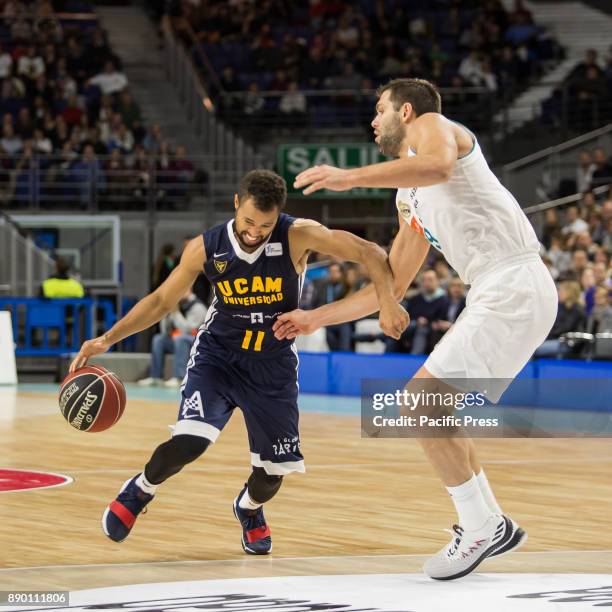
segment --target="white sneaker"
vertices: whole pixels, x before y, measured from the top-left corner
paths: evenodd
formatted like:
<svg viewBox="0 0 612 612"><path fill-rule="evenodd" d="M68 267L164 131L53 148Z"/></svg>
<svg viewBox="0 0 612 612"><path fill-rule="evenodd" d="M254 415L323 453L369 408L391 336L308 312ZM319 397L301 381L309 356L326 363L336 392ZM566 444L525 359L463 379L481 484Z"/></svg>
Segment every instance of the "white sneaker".
<svg viewBox="0 0 612 612"><path fill-rule="evenodd" d="M137 381L137 385L144 386L151 386L158 385L162 382L161 379L149 377Z"/></svg>
<svg viewBox="0 0 612 612"><path fill-rule="evenodd" d="M181 384L181 379L180 379L176 377L173 377L163 382L163 386L165 387L172 388L176 388L180 386Z"/></svg>
<svg viewBox="0 0 612 612"><path fill-rule="evenodd" d="M521 530L524 537L517 543L512 544L520 528L506 515L493 514L487 521L483 527L475 531L464 531L459 525L454 525L452 531L447 529L453 536L449 544L444 547L424 564L423 570L429 577L439 580L450 580L462 577L470 573L484 560L488 557L503 554L521 545L526 540L526 534Z"/></svg>

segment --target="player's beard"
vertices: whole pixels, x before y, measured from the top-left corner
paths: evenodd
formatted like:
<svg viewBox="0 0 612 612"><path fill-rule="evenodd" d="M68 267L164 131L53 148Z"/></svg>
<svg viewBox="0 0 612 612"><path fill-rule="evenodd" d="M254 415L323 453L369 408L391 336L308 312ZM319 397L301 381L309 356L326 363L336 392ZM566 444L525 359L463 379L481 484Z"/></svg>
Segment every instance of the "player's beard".
<svg viewBox="0 0 612 612"><path fill-rule="evenodd" d="M234 232L240 243L242 247L245 251L255 250L262 245L269 236L263 236L258 242L251 244L245 241L243 237L248 232L244 231L239 233Z"/></svg>
<svg viewBox="0 0 612 612"><path fill-rule="evenodd" d="M404 132L403 125L398 115L396 115L392 121L392 124L382 130L380 134L379 149L383 155L391 157L400 157L401 151L401 146L404 139Z"/></svg>

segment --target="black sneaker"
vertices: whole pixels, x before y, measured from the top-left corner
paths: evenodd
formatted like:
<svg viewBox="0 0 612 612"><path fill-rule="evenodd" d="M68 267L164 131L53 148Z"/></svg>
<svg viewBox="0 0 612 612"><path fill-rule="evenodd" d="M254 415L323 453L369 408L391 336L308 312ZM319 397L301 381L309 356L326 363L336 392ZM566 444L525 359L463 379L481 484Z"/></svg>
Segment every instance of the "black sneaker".
<svg viewBox="0 0 612 612"><path fill-rule="evenodd" d="M243 533L241 541L243 549L247 554L260 555L269 554L272 549L271 532L265 521L262 506L256 510L250 510L239 507L239 501L248 488L246 484L234 501L233 506L234 514L241 524Z"/></svg>

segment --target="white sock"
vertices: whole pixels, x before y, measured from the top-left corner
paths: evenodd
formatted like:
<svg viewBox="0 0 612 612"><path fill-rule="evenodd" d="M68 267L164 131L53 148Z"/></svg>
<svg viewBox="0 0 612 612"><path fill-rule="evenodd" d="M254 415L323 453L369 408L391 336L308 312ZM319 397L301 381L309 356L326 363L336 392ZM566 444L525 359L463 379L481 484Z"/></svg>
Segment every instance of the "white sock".
<svg viewBox="0 0 612 612"><path fill-rule="evenodd" d="M502 510L497 501L489 483L486 475L483 468L480 473L475 475L478 482L479 487L484 498L488 506L491 511L498 514L502 514Z"/></svg>
<svg viewBox="0 0 612 612"><path fill-rule="evenodd" d="M136 480L136 485L144 492L150 495L155 495L158 485L154 485L148 482L145 477L143 471Z"/></svg>
<svg viewBox="0 0 612 612"><path fill-rule="evenodd" d="M487 504L482 494L475 475L472 475L470 479L461 485L453 487L446 487L451 496L458 514L460 526L466 531L474 531L480 529L485 523L492 513Z"/></svg>
<svg viewBox="0 0 612 612"><path fill-rule="evenodd" d="M238 506L243 509L256 510L262 506L263 504L256 502L251 498L248 492L247 488L244 493L239 500Z"/></svg>

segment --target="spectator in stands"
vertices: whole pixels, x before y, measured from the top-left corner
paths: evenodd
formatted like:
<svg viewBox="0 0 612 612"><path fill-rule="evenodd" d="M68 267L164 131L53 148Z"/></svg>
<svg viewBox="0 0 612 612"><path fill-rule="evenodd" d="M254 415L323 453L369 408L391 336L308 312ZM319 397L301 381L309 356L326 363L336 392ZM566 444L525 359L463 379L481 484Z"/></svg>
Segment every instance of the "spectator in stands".
<svg viewBox="0 0 612 612"><path fill-rule="evenodd" d="M557 208L549 208L544 213L544 220L542 228L542 232L539 238L546 250L551 248L553 238L557 238L557 246L559 242L558 238L560 234L561 227Z"/></svg>
<svg viewBox="0 0 612 612"><path fill-rule="evenodd" d="M433 268L436 274L440 286L443 290L447 291L450 283L453 278L449 267L445 259L439 258L434 261Z"/></svg>
<svg viewBox="0 0 612 612"><path fill-rule="evenodd" d="M448 298L445 292L439 285L438 279L434 270L429 269L421 273L421 289L417 294L404 300L403 304L410 316L411 322L399 340L385 337L386 352L402 352L414 354L429 354L432 348L432 323L444 320L448 313Z"/></svg>
<svg viewBox="0 0 612 612"><path fill-rule="evenodd" d="M146 152L151 153L158 152L164 140L162 133L160 123L153 123L150 127L144 139L142 144Z"/></svg>
<svg viewBox="0 0 612 612"><path fill-rule="evenodd" d="M86 137L82 144L85 146L89 144L94 148L95 155L101 156L108 155L109 151L107 146L101 139L100 130L98 126L94 126L89 129Z"/></svg>
<svg viewBox="0 0 612 612"><path fill-rule="evenodd" d="M108 149L111 151L116 148L120 149L122 153L127 154L132 152L135 143L133 134L121 120L120 115L116 115L119 119L119 123L116 128L112 130L108 142Z"/></svg>
<svg viewBox="0 0 612 612"><path fill-rule="evenodd" d="M105 63L103 72L100 73L91 78L88 83L99 87L103 94L112 95L120 92L127 87L128 83L127 77L116 69L115 64L110 60Z"/></svg>
<svg viewBox="0 0 612 612"><path fill-rule="evenodd" d="M51 155L53 147L51 140L45 136L43 130L39 129L35 129L34 133L33 144L34 151L38 154L43 155Z"/></svg>
<svg viewBox="0 0 612 612"><path fill-rule="evenodd" d="M493 69L491 59L487 57L481 61L481 72L482 74L480 86L484 86L489 92L496 93L498 90L498 83L497 76Z"/></svg>
<svg viewBox="0 0 612 612"><path fill-rule="evenodd" d="M612 288L612 279L610 278L610 274L611 270L609 269L608 264L604 261L596 261L593 266L593 271L595 279L595 282L598 287Z"/></svg>
<svg viewBox="0 0 612 612"><path fill-rule="evenodd" d="M83 149L82 156L73 163L70 169L70 175L72 182L78 186L80 204L82 208L88 208L92 198L97 190L105 189L106 179L104 174L102 162L96 156L94 148L90 145L86 145Z"/></svg>
<svg viewBox="0 0 612 612"><path fill-rule="evenodd" d="M206 307L190 290L180 301L177 309L160 321L160 333L155 334L152 340L150 370L150 376L137 382L142 386L148 386L162 384L164 369L164 356L168 353L174 355L173 376L164 382L163 386L175 388L179 387L184 377L195 333L206 317Z"/></svg>
<svg viewBox="0 0 612 612"><path fill-rule="evenodd" d="M594 219L592 225L590 225L590 230L593 241L599 245L601 245L605 235L606 231L607 220L612 218L612 199L604 201Z"/></svg>
<svg viewBox="0 0 612 612"><path fill-rule="evenodd" d="M278 91L276 92L287 91L289 83L287 73L283 70L277 70L274 78L269 84L267 88L272 91Z"/></svg>
<svg viewBox="0 0 612 612"><path fill-rule="evenodd" d="M139 202L145 202L146 195L152 184L152 177L151 175L152 163L143 147L137 146L132 157L132 183L134 184L133 197Z"/></svg>
<svg viewBox="0 0 612 612"><path fill-rule="evenodd" d="M587 252L583 249L577 248L572 253L572 260L571 269L573 276L576 280L580 280L583 272L590 265Z"/></svg>
<svg viewBox="0 0 612 612"><path fill-rule="evenodd" d="M606 222L606 227L601 243L602 247L609 253L612 253L612 217L609 217Z"/></svg>
<svg viewBox="0 0 612 612"><path fill-rule="evenodd" d="M171 243L166 243L161 248L153 267L152 282L152 291L161 285L168 277L174 268L176 260L176 247Z"/></svg>
<svg viewBox="0 0 612 612"><path fill-rule="evenodd" d="M300 79L307 89L321 89L329 73L329 63L325 57L321 48L316 46L311 48L308 60L303 63L300 74Z"/></svg>
<svg viewBox="0 0 612 612"><path fill-rule="evenodd" d="M118 106L118 112L120 113L123 123L131 130L139 127L142 123L142 117L140 108L134 99L130 91L126 89L121 93Z"/></svg>
<svg viewBox="0 0 612 612"><path fill-rule="evenodd" d="M281 97L279 105L279 109L281 116L292 123L299 124L303 123L306 115L307 105L306 96L298 90L297 82L293 81L289 83L287 91Z"/></svg>
<svg viewBox="0 0 612 612"><path fill-rule="evenodd" d="M250 122L263 115L266 103L264 98L260 93L259 85L255 82L249 84L247 92L243 100L243 108L242 110Z"/></svg>
<svg viewBox="0 0 612 612"><path fill-rule="evenodd" d="M477 50L474 49L466 56L464 58L461 62L458 69L458 73L470 86L480 86L482 83L484 75L482 71L482 66L481 57Z"/></svg>
<svg viewBox="0 0 612 612"><path fill-rule="evenodd" d="M37 53L37 48L33 45L29 45L27 48L25 53L19 57L17 64L17 73L22 77L28 81L34 81L45 73L45 65L43 59Z"/></svg>
<svg viewBox="0 0 612 612"><path fill-rule="evenodd" d="M558 269L554 265L552 261L548 255L545 254L541 256L543 262L546 266L553 279L556 281L558 280L560 275Z"/></svg>
<svg viewBox="0 0 612 612"><path fill-rule="evenodd" d="M236 76L235 72L231 66L225 66L222 71L220 79L221 84L224 90L230 92L239 91L241 88L240 82Z"/></svg>
<svg viewBox="0 0 612 612"><path fill-rule="evenodd" d="M19 112L15 128L16 132L24 139L28 139L32 138L34 130L34 123L31 116L29 107L22 107Z"/></svg>
<svg viewBox="0 0 612 612"><path fill-rule="evenodd" d="M591 188L592 176L597 166L593 162L593 158L591 152L588 150L584 150L580 152L579 163L576 172L576 185L578 193L585 193Z"/></svg>
<svg viewBox="0 0 612 612"><path fill-rule="evenodd" d="M12 123L6 123L3 125L2 138L0 141L0 146L5 154L12 156L17 155L20 153L23 147L23 142L21 137L17 134L15 134Z"/></svg>
<svg viewBox="0 0 612 612"><path fill-rule="evenodd" d="M32 36L32 28L29 22L23 15L20 15L13 23L10 28L10 31L12 42L17 45L30 43Z"/></svg>
<svg viewBox="0 0 612 612"><path fill-rule="evenodd" d="M67 99L72 95L76 95L78 91L78 86L77 82L68 72L65 58L60 57L57 66L57 74L55 80L56 87L60 98Z"/></svg>
<svg viewBox="0 0 612 612"><path fill-rule="evenodd" d="M582 291L582 301L585 306L584 310L586 315L590 315L594 304L594 297L596 289L596 281L594 272L591 267L586 267L581 274L580 280Z"/></svg>
<svg viewBox="0 0 612 612"><path fill-rule="evenodd" d="M522 70L518 59L512 46L506 44L501 51L501 56L497 59L496 66L497 74L501 85L504 90L511 91L516 87L524 70Z"/></svg>
<svg viewBox="0 0 612 612"><path fill-rule="evenodd" d="M76 37L72 36L67 39L66 70L76 81L80 88L91 75L91 66L87 55L83 46Z"/></svg>
<svg viewBox="0 0 612 612"><path fill-rule="evenodd" d="M571 234L577 234L588 231L588 224L580 216L579 210L577 206L573 205L567 208L565 217L566 223L560 232L564 235Z"/></svg>
<svg viewBox="0 0 612 612"><path fill-rule="evenodd" d="M62 117L68 126L71 127L77 125L81 125L84 117L84 111L76 95L70 95L66 104L62 112Z"/></svg>
<svg viewBox="0 0 612 612"><path fill-rule="evenodd" d="M579 284L574 281L565 281L560 283L558 288L559 300L559 304L557 316L554 324L547 338L544 342L535 352L534 357L553 357L559 355L561 351L561 344L559 339L563 334L571 332L582 331L585 323L585 316L584 309L581 299L581 289Z"/></svg>
<svg viewBox="0 0 612 612"><path fill-rule="evenodd" d="M592 186L595 187L612 183L612 165L608 159L606 152L601 146L594 149L593 156L593 161L596 167L593 172L592 177Z"/></svg>
<svg viewBox="0 0 612 612"><path fill-rule="evenodd" d="M610 288L600 286L596 288L594 296L594 304L586 323L586 332L594 334L601 333L612 333L612 301Z"/></svg>
<svg viewBox="0 0 612 612"><path fill-rule="evenodd" d="M431 323L432 335L431 347L433 348L451 326L457 319L465 307L466 303L466 293L464 284L459 277L450 277L447 289L447 309L444 317Z"/></svg>
<svg viewBox="0 0 612 612"><path fill-rule="evenodd" d="M100 132L101 141L108 142L112 126L111 125L114 114L113 103L112 97L108 95L102 95L100 99L100 103L97 116L97 122Z"/></svg>
<svg viewBox="0 0 612 612"><path fill-rule="evenodd" d="M98 28L93 32L91 41L87 46L86 54L88 58L88 62L93 72L98 73L102 71L106 62L115 60L114 56L106 40L103 29Z"/></svg>
<svg viewBox="0 0 612 612"><path fill-rule="evenodd" d="M583 61L578 63L572 70L567 80L571 83L573 83L585 77L589 69L593 68L598 72L602 72L599 63L597 50L593 49L587 49L585 52L585 57Z"/></svg>
<svg viewBox="0 0 612 612"><path fill-rule="evenodd" d="M170 166L170 170L172 174L174 182L179 184L186 185L193 182L196 175L196 171L194 166L187 156L187 150L185 146L179 145L171 157Z"/></svg>
<svg viewBox="0 0 612 612"><path fill-rule="evenodd" d="M70 265L65 259L57 258L54 263L55 271L52 275L43 282L40 291L41 297L53 299L82 298L85 294L83 286L81 283L70 275Z"/></svg>
<svg viewBox="0 0 612 612"><path fill-rule="evenodd" d="M0 44L0 79L3 80L10 76L12 72L13 63L13 59L10 53L5 50L1 42Z"/></svg>
<svg viewBox="0 0 612 612"><path fill-rule="evenodd" d="M608 85L602 72L594 66L588 67L584 76L576 79L573 85L573 90L576 101L571 110L574 118L573 123L577 129L587 129L598 120L598 116L602 116L604 109L601 107L607 95L608 89Z"/></svg>
<svg viewBox="0 0 612 612"><path fill-rule="evenodd" d="M120 148L114 148L110 154L110 158L104 163L104 169L107 180L108 191L108 195L111 200L117 198L121 199L125 194L125 188L127 176L127 167Z"/></svg>
<svg viewBox="0 0 612 612"><path fill-rule="evenodd" d="M345 271L341 263L332 263L329 267L327 277L315 282L314 293L312 300L312 307L315 308L344 298L349 292L350 288L348 284ZM351 323L344 323L342 324L330 326L326 328L326 337L328 346L331 351L350 351L352 342L352 330L353 328Z"/></svg>

